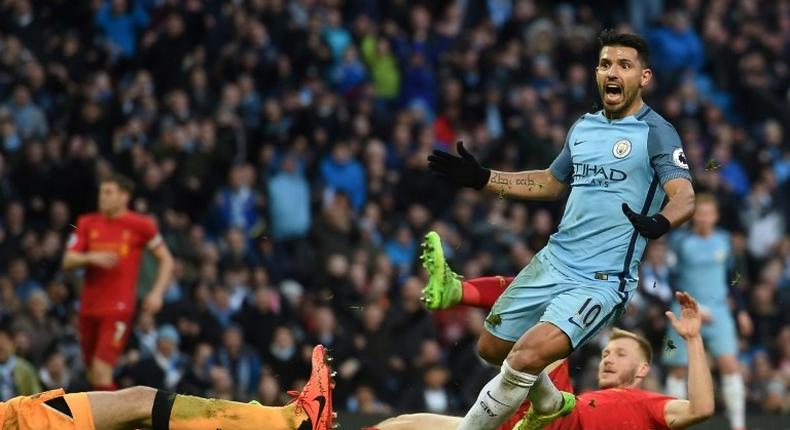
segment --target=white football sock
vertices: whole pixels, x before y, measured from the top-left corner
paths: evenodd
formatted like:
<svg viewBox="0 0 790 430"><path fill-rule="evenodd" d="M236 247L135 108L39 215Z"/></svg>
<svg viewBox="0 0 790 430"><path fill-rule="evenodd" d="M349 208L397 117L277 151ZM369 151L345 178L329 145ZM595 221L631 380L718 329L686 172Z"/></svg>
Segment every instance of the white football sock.
<svg viewBox="0 0 790 430"><path fill-rule="evenodd" d="M537 376L512 369L506 360L501 367L501 372L483 387L477 400L464 417L457 430L492 430L497 428L509 418L516 411L526 398L530 389L536 381Z"/></svg>
<svg viewBox="0 0 790 430"><path fill-rule="evenodd" d="M687 381L684 379L671 376L668 376L666 382L666 391L667 395L680 399L687 399Z"/></svg>
<svg viewBox="0 0 790 430"><path fill-rule="evenodd" d="M725 374L721 376L723 398L727 411L728 418L732 429L738 429L745 428L745 389L742 377L738 371L732 374Z"/></svg>
<svg viewBox="0 0 790 430"><path fill-rule="evenodd" d="M531 402L534 409L540 415L548 415L560 410L563 404L563 397L561 393L556 387L549 377L546 371L542 371L533 385L528 394L528 398Z"/></svg>

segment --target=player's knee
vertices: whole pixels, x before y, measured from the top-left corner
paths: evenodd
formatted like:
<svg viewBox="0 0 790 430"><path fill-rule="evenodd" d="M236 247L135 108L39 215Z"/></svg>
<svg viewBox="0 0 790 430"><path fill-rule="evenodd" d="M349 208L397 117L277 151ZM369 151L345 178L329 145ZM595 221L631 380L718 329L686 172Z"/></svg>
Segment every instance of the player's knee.
<svg viewBox="0 0 790 430"><path fill-rule="evenodd" d="M533 374L537 374L554 361L552 358L541 352L538 348L526 347L514 348L508 356L507 361L511 368L518 371L525 372Z"/></svg>
<svg viewBox="0 0 790 430"><path fill-rule="evenodd" d="M739 368L737 360L734 355L724 355L718 359L718 364L720 372L725 375L735 374L739 372Z"/></svg>

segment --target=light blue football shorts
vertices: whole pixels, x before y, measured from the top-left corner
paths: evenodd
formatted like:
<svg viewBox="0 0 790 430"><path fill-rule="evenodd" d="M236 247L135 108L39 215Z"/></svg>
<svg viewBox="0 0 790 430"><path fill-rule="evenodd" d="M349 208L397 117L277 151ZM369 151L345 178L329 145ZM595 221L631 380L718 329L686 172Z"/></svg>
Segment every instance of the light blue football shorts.
<svg viewBox="0 0 790 430"><path fill-rule="evenodd" d="M485 321L485 327L487 331L498 338L515 343L528 330L539 322L548 322L560 328L569 338L574 349L582 345L603 328L616 321L624 311L633 293L628 291L620 291L616 283L574 279L562 274L549 260L542 249L516 277L495 303Z"/></svg>

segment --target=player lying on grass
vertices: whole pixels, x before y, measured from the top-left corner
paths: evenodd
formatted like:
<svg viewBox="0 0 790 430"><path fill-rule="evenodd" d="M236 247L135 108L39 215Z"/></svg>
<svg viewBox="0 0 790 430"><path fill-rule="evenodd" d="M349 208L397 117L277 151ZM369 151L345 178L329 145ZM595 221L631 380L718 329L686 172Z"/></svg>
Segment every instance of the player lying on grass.
<svg viewBox="0 0 790 430"><path fill-rule="evenodd" d="M700 334L701 320L697 303L689 294L677 292L676 296L681 309L680 320L671 312L667 312L667 317L688 348L689 358L688 400L675 399L661 394L645 391L640 388L650 369L652 352L648 341L640 336L624 330L614 329L603 351L598 368L598 382L600 389L578 395L575 407L567 415L558 419L545 426L529 419L535 413L527 401L514 416L498 429L531 430L535 429L562 430L581 429L588 430L681 429L710 418L714 411L714 398L712 380ZM399 416L383 422L368 430L456 430L463 418L425 413ZM563 359L548 368L551 380L562 390L571 391L567 360ZM526 416L519 421L519 416L526 412Z"/></svg>
<svg viewBox="0 0 790 430"><path fill-rule="evenodd" d="M332 429L335 416L332 410L332 391L333 385L329 359L323 346L319 345L314 348L312 356L312 375L301 392L291 392L295 397L293 402L283 407L266 407L256 403L251 404L221 400L179 395L145 387L134 387L114 392L65 393L60 389L34 395L14 398L4 403L0 401L0 430L121 430L143 428L158 430L326 430Z"/></svg>

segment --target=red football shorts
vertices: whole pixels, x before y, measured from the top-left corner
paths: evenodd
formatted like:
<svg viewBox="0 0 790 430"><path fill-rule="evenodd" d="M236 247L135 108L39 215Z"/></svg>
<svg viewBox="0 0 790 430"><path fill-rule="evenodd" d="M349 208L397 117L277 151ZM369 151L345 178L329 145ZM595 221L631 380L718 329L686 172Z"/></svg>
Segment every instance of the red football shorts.
<svg viewBox="0 0 790 430"><path fill-rule="evenodd" d="M95 357L111 365L115 365L119 356L123 351L132 328L133 314L118 314L99 316L79 314L78 327L80 335L80 343L85 365L89 367Z"/></svg>

